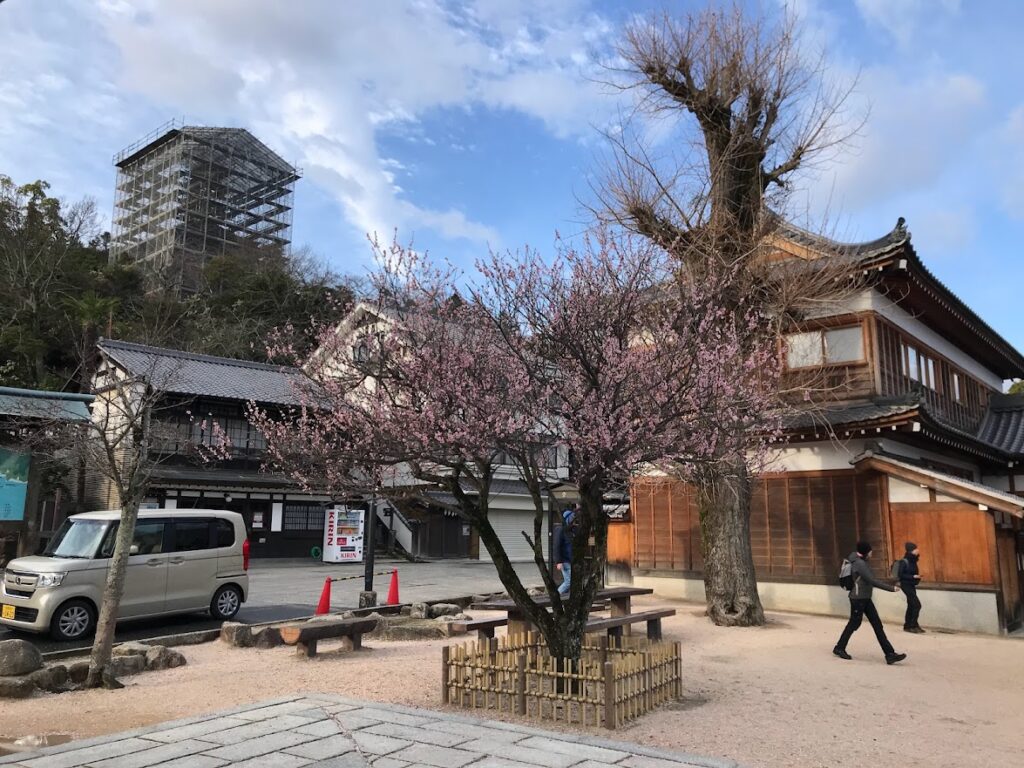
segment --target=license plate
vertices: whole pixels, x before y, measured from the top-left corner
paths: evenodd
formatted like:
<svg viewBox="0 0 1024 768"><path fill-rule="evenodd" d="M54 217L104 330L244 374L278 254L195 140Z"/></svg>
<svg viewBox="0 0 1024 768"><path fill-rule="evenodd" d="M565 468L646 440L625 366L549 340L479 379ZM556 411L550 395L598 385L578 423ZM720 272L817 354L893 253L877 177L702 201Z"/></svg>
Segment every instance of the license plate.
<svg viewBox="0 0 1024 768"><path fill-rule="evenodd" d="M0 618L14 620L15 616L15 606L11 605L3 605L0 609Z"/></svg>

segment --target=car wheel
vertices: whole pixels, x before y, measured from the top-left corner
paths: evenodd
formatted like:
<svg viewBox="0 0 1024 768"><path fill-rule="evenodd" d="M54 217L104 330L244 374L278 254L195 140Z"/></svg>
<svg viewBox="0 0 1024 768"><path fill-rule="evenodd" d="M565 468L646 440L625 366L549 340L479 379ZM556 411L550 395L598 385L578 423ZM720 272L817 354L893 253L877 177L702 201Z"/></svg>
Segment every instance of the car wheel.
<svg viewBox="0 0 1024 768"><path fill-rule="evenodd" d="M219 588L215 593L211 602L210 613L215 619L224 620L228 620L234 617L238 612L242 603L242 594L239 588L233 585L226 585Z"/></svg>
<svg viewBox="0 0 1024 768"><path fill-rule="evenodd" d="M70 600L59 607L52 616L50 626L50 634L55 640L66 641L78 640L94 631L96 622L96 616L95 611L89 603L83 600Z"/></svg>

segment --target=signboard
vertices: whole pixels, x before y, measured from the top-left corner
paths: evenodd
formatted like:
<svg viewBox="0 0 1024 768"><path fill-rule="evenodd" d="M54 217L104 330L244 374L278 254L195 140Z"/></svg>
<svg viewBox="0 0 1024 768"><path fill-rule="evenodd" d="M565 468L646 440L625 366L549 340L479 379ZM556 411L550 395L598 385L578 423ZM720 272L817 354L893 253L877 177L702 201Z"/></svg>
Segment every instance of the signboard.
<svg viewBox="0 0 1024 768"><path fill-rule="evenodd" d="M19 521L24 520L24 516L27 492L30 458L30 454L13 451L5 448L0 448L0 521Z"/></svg>
<svg viewBox="0 0 1024 768"><path fill-rule="evenodd" d="M361 562L363 558L363 544L364 512L343 507L335 507L326 510L325 519L323 554L323 563Z"/></svg>

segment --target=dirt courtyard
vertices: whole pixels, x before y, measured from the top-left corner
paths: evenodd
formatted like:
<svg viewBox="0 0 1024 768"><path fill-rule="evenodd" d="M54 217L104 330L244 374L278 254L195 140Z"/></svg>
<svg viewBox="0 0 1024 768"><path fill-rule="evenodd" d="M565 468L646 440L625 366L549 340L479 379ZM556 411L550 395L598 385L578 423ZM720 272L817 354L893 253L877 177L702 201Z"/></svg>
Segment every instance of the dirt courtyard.
<svg viewBox="0 0 1024 768"><path fill-rule="evenodd" d="M867 623L849 645L855 660L844 663L829 653L844 623L839 619L772 613L767 628L723 629L709 624L698 605L643 598L636 608L671 605L679 614L665 623L665 637L683 642L685 700L615 732L599 731L597 735L716 757L730 757L751 768L825 768L845 764L996 768L1021 764L1024 759L1024 640L953 634L909 635L892 626L889 635L897 649L910 655L902 665L886 666ZM68 733L81 737L110 733L293 693L326 692L414 706L439 707L440 642L371 642L359 653L331 653L328 643L318 660L297 659L291 648L239 650L217 643L181 648L190 662L183 668L128 677L122 691L87 691L0 703L0 738L36 733Z"/></svg>

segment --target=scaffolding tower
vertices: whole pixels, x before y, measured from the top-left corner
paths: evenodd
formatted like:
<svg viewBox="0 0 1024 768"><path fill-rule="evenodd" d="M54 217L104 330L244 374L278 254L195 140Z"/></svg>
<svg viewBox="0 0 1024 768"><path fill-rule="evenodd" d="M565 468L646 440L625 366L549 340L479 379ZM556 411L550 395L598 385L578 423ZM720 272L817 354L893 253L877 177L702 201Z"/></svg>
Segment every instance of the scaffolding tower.
<svg viewBox="0 0 1024 768"><path fill-rule="evenodd" d="M244 129L199 127L172 120L114 156L117 173L110 261L140 265L157 286L192 292L200 287L203 266L212 257L238 247L289 249L294 186L301 173Z"/></svg>

